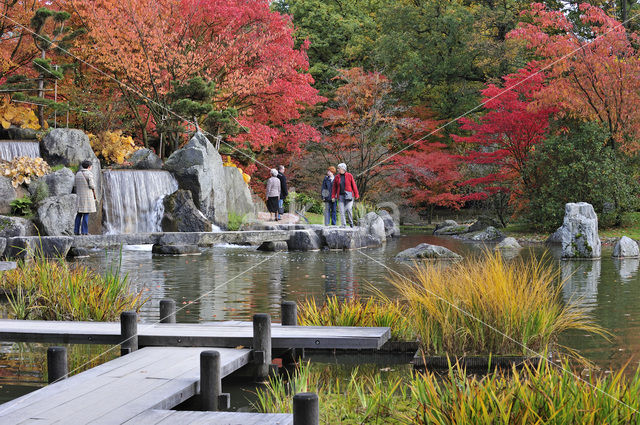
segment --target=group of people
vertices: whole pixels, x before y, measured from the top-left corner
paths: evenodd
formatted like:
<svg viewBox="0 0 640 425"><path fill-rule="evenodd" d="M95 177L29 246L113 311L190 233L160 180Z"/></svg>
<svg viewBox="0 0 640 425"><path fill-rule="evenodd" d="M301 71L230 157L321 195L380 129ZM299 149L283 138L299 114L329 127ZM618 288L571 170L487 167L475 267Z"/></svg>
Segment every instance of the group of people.
<svg viewBox="0 0 640 425"><path fill-rule="evenodd" d="M336 167L330 165L323 180L321 190L321 196L325 206L324 211L324 222L325 226L337 224L337 209L340 213L341 224L344 228L348 224L353 228L353 205L355 200L359 199L359 192L353 175L347 172L347 167L346 163L341 163ZM287 185L287 180L284 174L285 168L281 165L276 169L270 169L270 177L267 181L266 186L267 208L271 215L272 220L276 221L280 220L283 213L283 203L288 194Z"/></svg>
<svg viewBox="0 0 640 425"><path fill-rule="evenodd" d="M271 169L270 172L271 177L267 181L266 187L267 207L268 211L272 214L272 220L277 221L281 219L284 212L284 200L288 195L287 180L284 174L285 170L285 166L281 165L276 169Z"/></svg>

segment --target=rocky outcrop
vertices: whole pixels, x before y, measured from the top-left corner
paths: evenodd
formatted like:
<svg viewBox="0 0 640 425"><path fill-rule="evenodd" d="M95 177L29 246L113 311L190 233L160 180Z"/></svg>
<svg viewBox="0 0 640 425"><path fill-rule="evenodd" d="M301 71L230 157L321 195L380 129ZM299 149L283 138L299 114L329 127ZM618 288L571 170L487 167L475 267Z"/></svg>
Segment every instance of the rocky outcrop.
<svg viewBox="0 0 640 425"><path fill-rule="evenodd" d="M400 235L400 229L398 225L394 219L388 211L384 210L380 210L378 214L383 221L385 230L385 234L387 238L391 237L395 237Z"/></svg>
<svg viewBox="0 0 640 425"><path fill-rule="evenodd" d="M267 241L268 242L263 242L257 249L258 251L273 252L281 252L288 251L288 246L287 242L281 241L277 241L273 242Z"/></svg>
<svg viewBox="0 0 640 425"><path fill-rule="evenodd" d="M161 159L152 151L146 148L143 148L136 151L129 157L128 162L132 163L132 168L139 169L147 169L151 170L155 169L157 170L162 169L163 164Z"/></svg>
<svg viewBox="0 0 640 425"><path fill-rule="evenodd" d="M164 214L162 220L162 230L166 232L208 232L212 231L212 224L194 204L191 192L186 190L179 190L165 197L163 201L164 205Z"/></svg>
<svg viewBox="0 0 640 425"><path fill-rule="evenodd" d="M522 247L515 238L511 237L508 237L504 239L494 248L497 250L518 250L522 248Z"/></svg>
<svg viewBox="0 0 640 425"><path fill-rule="evenodd" d="M11 212L11 208L10 203L15 200L17 196L16 192L11 183L11 180L5 177L0 176L0 214L8 214Z"/></svg>
<svg viewBox="0 0 640 425"><path fill-rule="evenodd" d="M321 249L324 245L321 237L314 229L303 229L301 230L292 230L287 245L289 251L316 251Z"/></svg>
<svg viewBox="0 0 640 425"><path fill-rule="evenodd" d="M481 231L489 227L493 227L495 228L502 227L500 223L493 219L493 218L481 215L476 220L469 228L469 232L474 232Z"/></svg>
<svg viewBox="0 0 640 425"><path fill-rule="evenodd" d="M40 144L40 149L42 157L52 166L58 165L71 166L80 166L81 162L85 160L90 160L93 164L92 169L97 187L96 194L99 200L101 199L101 176L100 163L98 159L91 148L88 136L81 130L74 129L58 128L50 131L42 140Z"/></svg>
<svg viewBox="0 0 640 425"><path fill-rule="evenodd" d="M251 192L248 186L245 182L241 172L238 168L229 166L223 167L225 176L226 188L226 195L227 209L229 214L233 213L234 214L242 217L248 214L256 214L256 209L253 200Z"/></svg>
<svg viewBox="0 0 640 425"><path fill-rule="evenodd" d="M442 246L423 243L415 247L407 249L397 254L395 258L398 261L408 261L418 259L440 259L455 260L462 259L462 256Z"/></svg>
<svg viewBox="0 0 640 425"><path fill-rule="evenodd" d="M73 190L75 176L72 170L66 167L46 175L37 180L37 184L41 184L43 183L47 185L49 196L59 196L71 194ZM35 185L31 185L29 189L35 191Z"/></svg>
<svg viewBox="0 0 640 425"><path fill-rule="evenodd" d="M49 197L45 199L38 205L36 213L36 223L40 230L41 234L50 236L73 235L75 218L77 213L77 195L72 194Z"/></svg>
<svg viewBox="0 0 640 425"><path fill-rule="evenodd" d="M227 203L227 197L225 187L225 175L221 158L218 152L202 133L197 132L185 146L172 154L165 163L164 168L173 173L179 184L180 189L189 190L193 196L194 203L203 214L216 225L226 227L228 222Z"/></svg>
<svg viewBox="0 0 640 425"><path fill-rule="evenodd" d="M32 221L20 217L4 216L0 216L0 237L9 238L13 237L34 236L38 234L37 228Z"/></svg>
<svg viewBox="0 0 640 425"><path fill-rule="evenodd" d="M637 242L626 236L624 236L618 240L614 246L612 256L618 258L636 258L640 256L640 249Z"/></svg>
<svg viewBox="0 0 640 425"><path fill-rule="evenodd" d="M358 226L362 228L366 234L370 235L373 238L378 239L380 244L386 241L386 234L384 222L382 218L378 214L374 212L369 212L363 217L359 221Z"/></svg>
<svg viewBox="0 0 640 425"><path fill-rule="evenodd" d="M5 251L5 257L12 259L25 259L34 256L42 256L46 258L63 258L67 256L73 242L73 238L68 236L44 236L40 237L15 237L7 239L7 247Z"/></svg>
<svg viewBox="0 0 640 425"><path fill-rule="evenodd" d="M197 245L190 244L176 245L159 245L157 244L152 247L152 254L163 255L181 256L185 255L200 255L201 253Z"/></svg>
<svg viewBox="0 0 640 425"><path fill-rule="evenodd" d="M436 226L436 228L433 233L435 235L456 235L463 234L469 232L469 225L459 224L452 220L447 220L440 225ZM447 223L449 225L442 225Z"/></svg>
<svg viewBox="0 0 640 425"><path fill-rule="evenodd" d="M473 232L463 235L464 238L475 241L501 241L506 237L503 233L492 226L490 226L481 231Z"/></svg>
<svg viewBox="0 0 640 425"><path fill-rule="evenodd" d="M592 205L584 202L578 203L567 203L565 206L565 215L561 232L562 242L562 258L600 258L601 254L601 242L598 235L598 219Z"/></svg>

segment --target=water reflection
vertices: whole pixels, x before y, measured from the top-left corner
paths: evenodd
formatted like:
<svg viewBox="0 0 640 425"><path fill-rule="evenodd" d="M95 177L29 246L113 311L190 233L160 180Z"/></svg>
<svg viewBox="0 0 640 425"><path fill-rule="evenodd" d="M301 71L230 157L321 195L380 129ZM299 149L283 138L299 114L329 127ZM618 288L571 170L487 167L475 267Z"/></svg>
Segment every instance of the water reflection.
<svg viewBox="0 0 640 425"><path fill-rule="evenodd" d="M576 302L586 310L591 311L596 306L598 291L598 284L600 280L601 272L601 260L595 260L591 261L560 261L561 276L563 283L563 299L567 302L571 301Z"/></svg>
<svg viewBox="0 0 640 425"><path fill-rule="evenodd" d="M626 283L631 282L636 276L638 269L640 265L640 258L626 258L624 259L613 259L614 264L621 278L621 282Z"/></svg>

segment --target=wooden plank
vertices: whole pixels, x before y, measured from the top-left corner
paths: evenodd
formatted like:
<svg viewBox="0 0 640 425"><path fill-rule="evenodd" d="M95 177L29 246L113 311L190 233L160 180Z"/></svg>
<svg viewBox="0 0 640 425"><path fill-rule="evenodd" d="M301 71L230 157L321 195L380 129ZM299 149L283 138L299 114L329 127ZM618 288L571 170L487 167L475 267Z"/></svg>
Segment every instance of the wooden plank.
<svg viewBox="0 0 640 425"><path fill-rule="evenodd" d="M222 322L218 323L188 324L140 324L138 329L139 335L140 346L209 347L225 347L248 346L252 345L253 331L252 322L231 323ZM332 327L284 326L272 324L272 348L361 349L379 349L390 337L390 328ZM13 320L0 320L0 341L30 341L80 343L97 343L118 344L120 340L120 324L113 322L68 322Z"/></svg>
<svg viewBox="0 0 640 425"><path fill-rule="evenodd" d="M163 425L202 425L206 424L227 425L252 425L256 424L273 425L289 425L293 424L293 418L291 414L269 414L238 412L210 412L174 411L172 414L162 417L160 412L167 412L160 410L150 410L136 417L141 423L145 423ZM143 422L147 416L153 418L162 418L157 422ZM131 421L130 424L139 423Z"/></svg>
<svg viewBox="0 0 640 425"><path fill-rule="evenodd" d="M123 423L150 409L158 407L168 409L197 393L199 382L199 358L200 352L209 348L153 348L142 349L108 363L116 363L118 367L104 367L100 366L34 392L0 406L0 423L28 423L35 420L40 424L51 423L93 423L100 424ZM250 351L220 348L216 348L220 353L225 376L249 361Z"/></svg>

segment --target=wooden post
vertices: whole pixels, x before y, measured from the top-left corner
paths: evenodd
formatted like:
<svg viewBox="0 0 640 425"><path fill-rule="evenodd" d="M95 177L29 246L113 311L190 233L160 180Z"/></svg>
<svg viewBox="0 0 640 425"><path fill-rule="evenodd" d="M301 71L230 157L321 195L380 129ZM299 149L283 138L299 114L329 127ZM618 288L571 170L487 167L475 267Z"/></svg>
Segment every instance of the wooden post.
<svg viewBox="0 0 640 425"><path fill-rule="evenodd" d="M201 407L203 411L217 411L219 408L219 398L221 394L221 372L220 355L219 351L209 350L201 352L200 357L200 377L201 399Z"/></svg>
<svg viewBox="0 0 640 425"><path fill-rule="evenodd" d="M50 384L59 380L67 378L68 374L68 370L67 351L66 347L49 347L47 351L48 383Z"/></svg>
<svg viewBox="0 0 640 425"><path fill-rule="evenodd" d="M293 425L319 425L319 400L316 393L299 393L294 395L293 400Z"/></svg>
<svg viewBox="0 0 640 425"><path fill-rule="evenodd" d="M126 311L121 313L120 320L121 318L121 336L122 340L121 345L121 355L124 355L138 349L137 320L137 313L134 311Z"/></svg>
<svg viewBox="0 0 640 425"><path fill-rule="evenodd" d="M164 299L160 301L160 323L176 323L176 305L174 299Z"/></svg>
<svg viewBox="0 0 640 425"><path fill-rule="evenodd" d="M283 301L281 305L281 324L284 326L297 326L297 306L296 302L292 301Z"/></svg>
<svg viewBox="0 0 640 425"><path fill-rule="evenodd" d="M253 344L255 367L255 377L258 379L264 379L268 376L272 358L271 347L271 322L270 315L265 313L259 313L253 315Z"/></svg>

